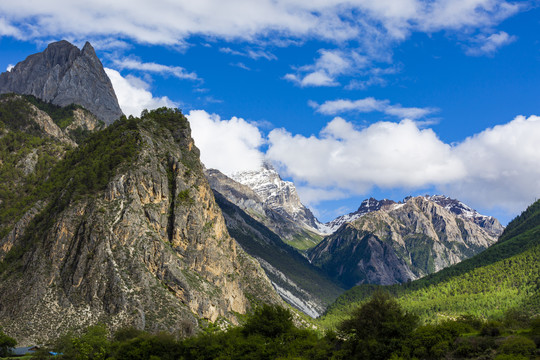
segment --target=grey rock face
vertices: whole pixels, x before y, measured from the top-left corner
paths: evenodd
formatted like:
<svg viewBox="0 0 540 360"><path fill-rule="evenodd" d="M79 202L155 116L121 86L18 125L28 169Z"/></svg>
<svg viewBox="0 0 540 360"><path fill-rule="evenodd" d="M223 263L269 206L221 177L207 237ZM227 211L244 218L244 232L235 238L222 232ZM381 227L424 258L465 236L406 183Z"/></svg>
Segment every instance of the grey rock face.
<svg viewBox="0 0 540 360"><path fill-rule="evenodd" d="M281 238L260 222L256 220L254 212L248 214L249 208L243 209L239 206L235 205L224 196L214 189L216 201L223 213L228 231L246 252L258 260L274 287L285 301L311 317L317 317L324 312L325 308L343 291L318 269L296 250L283 242ZM224 185L223 180L219 188L232 199L245 198L240 194L233 198L233 188ZM210 185L215 184L216 177L226 177L216 170L206 171L206 175L210 180ZM242 206L245 202L238 201ZM232 186L234 181L229 179Z"/></svg>
<svg viewBox="0 0 540 360"><path fill-rule="evenodd" d="M387 203L375 211L368 212L351 222L344 224L334 233L308 252L309 259L347 287L363 283L391 284L419 278L459 262L482 251L497 241L497 236L493 236L491 227L485 229L474 220L480 216L466 216L438 203L442 200L421 196L407 199L405 203Z"/></svg>
<svg viewBox="0 0 540 360"><path fill-rule="evenodd" d="M123 115L110 80L106 74L100 61L90 43L86 43L82 50L64 40L49 44L49 45L43 52L31 55L17 65L10 71L0 74L0 94L10 92L33 95L45 101L61 106L65 106L73 103L83 106L94 114L108 125Z"/></svg>
<svg viewBox="0 0 540 360"><path fill-rule="evenodd" d="M187 335L196 331L199 319L237 323L237 314L245 314L252 307L252 301L283 304L259 264L241 249L227 231L224 219L202 170L198 149L194 146L187 123L175 123L167 127L150 119L126 124L118 123L102 131L111 131L117 124L126 131L136 131L138 152L134 161L117 167L106 188L79 199L72 199L64 208L53 211L38 203L17 223L12 232L0 240L0 261L11 253L11 260L0 276L0 325L23 345L54 338L70 329L80 329L98 322L106 323L112 330L130 325L150 331L162 330ZM39 232L31 231L33 222L48 219ZM10 252L14 249L22 249L17 258Z"/></svg>
<svg viewBox="0 0 540 360"><path fill-rule="evenodd" d="M236 181L251 188L267 206L281 215L299 224L309 230L321 234L325 233L323 225L315 217L309 209L304 206L301 202L295 187L292 182L282 180L280 176L277 172L271 165L266 163L259 170L242 172L233 175L232 178Z"/></svg>

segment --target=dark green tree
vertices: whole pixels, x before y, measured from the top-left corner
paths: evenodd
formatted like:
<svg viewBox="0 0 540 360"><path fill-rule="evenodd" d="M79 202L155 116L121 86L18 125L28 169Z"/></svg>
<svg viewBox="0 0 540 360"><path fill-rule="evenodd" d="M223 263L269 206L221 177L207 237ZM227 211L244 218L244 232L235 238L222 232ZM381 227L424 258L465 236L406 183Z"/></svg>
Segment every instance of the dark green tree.
<svg viewBox="0 0 540 360"><path fill-rule="evenodd" d="M17 342L15 339L10 337L4 333L2 327L0 327L0 357L4 357L9 355L10 353L10 349L16 346Z"/></svg>
<svg viewBox="0 0 540 360"><path fill-rule="evenodd" d="M345 351L348 353L348 358L355 359L387 360L393 354L400 351L405 342L418 325L418 316L404 311L394 298L386 292L380 291L376 291L370 300L353 311L351 317L340 324L338 328L340 335L346 339L344 346Z"/></svg>
<svg viewBox="0 0 540 360"><path fill-rule="evenodd" d="M264 305L256 309L253 315L247 321L243 328L243 332L247 335L252 334L259 334L268 337L274 338L291 331L294 327L292 320L292 315L290 311L277 305L270 305L264 304Z"/></svg>

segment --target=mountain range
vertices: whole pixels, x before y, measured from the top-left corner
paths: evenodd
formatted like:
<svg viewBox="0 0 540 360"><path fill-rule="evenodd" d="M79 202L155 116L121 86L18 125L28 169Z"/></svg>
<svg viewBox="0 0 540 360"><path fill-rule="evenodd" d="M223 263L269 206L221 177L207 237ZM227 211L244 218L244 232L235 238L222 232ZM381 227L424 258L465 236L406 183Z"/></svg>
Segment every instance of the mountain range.
<svg viewBox="0 0 540 360"><path fill-rule="evenodd" d="M31 55L0 78L0 151L0 325L24 344L55 337L63 330L78 330L101 321L115 329L129 325L152 331L166 330L186 337L211 323L238 324L244 315L263 303L291 306L314 318L339 303L362 284L388 285L420 281L481 253L510 235L515 226L504 229L494 217L482 215L460 201L441 195L409 197L401 201L365 199L356 211L323 224L302 204L293 182L283 180L271 164L265 163L259 169L226 175L215 169L205 169L199 158L199 151L191 136L189 123L179 110L162 108L143 112L140 118L122 116L114 90L89 42L80 50L65 41L50 44L42 53Z"/></svg>

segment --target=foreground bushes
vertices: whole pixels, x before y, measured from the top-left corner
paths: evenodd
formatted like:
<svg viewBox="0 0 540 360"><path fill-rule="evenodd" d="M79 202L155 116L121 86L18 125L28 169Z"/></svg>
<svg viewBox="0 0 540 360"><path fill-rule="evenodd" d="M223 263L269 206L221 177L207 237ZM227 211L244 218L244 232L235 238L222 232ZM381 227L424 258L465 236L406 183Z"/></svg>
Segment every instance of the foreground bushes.
<svg viewBox="0 0 540 360"><path fill-rule="evenodd" d="M277 306L264 305L256 310L242 326L234 327L224 331L213 328L187 339L179 340L170 334L161 333L152 335L134 328L122 329L109 338L105 326L91 326L81 336L67 335L60 338L54 347L55 351L62 353L59 358L83 360L99 360L110 359L127 360L150 359L154 360L193 359L311 359L367 359L371 360L406 359L534 359L540 354L538 349L540 321L536 319L530 320L520 316L520 323L529 329L516 329L516 322L505 320L512 327L504 327L502 322L484 322L472 316L464 316L434 324L420 325L417 315L405 312L389 294L378 292L366 303L354 311L349 318L341 323L336 333L328 332L323 338L314 330L295 327L291 311ZM44 358L43 352L35 357Z"/></svg>

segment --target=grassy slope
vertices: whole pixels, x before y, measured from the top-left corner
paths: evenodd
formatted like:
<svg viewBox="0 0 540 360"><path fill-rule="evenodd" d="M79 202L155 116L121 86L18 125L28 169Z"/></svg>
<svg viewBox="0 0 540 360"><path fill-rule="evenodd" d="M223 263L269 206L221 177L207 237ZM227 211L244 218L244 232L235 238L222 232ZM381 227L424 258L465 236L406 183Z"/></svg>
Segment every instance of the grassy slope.
<svg viewBox="0 0 540 360"><path fill-rule="evenodd" d="M479 255L421 279L410 283L385 287L385 289L394 294L405 308L416 312L426 320L433 320L439 317L454 316L461 314L473 314L488 318L499 318L506 310L515 308L533 313L540 312L540 201L537 201L510 223L497 243ZM378 286L366 285L353 288L338 298L320 321L325 326L332 327L354 308L367 299Z"/></svg>

